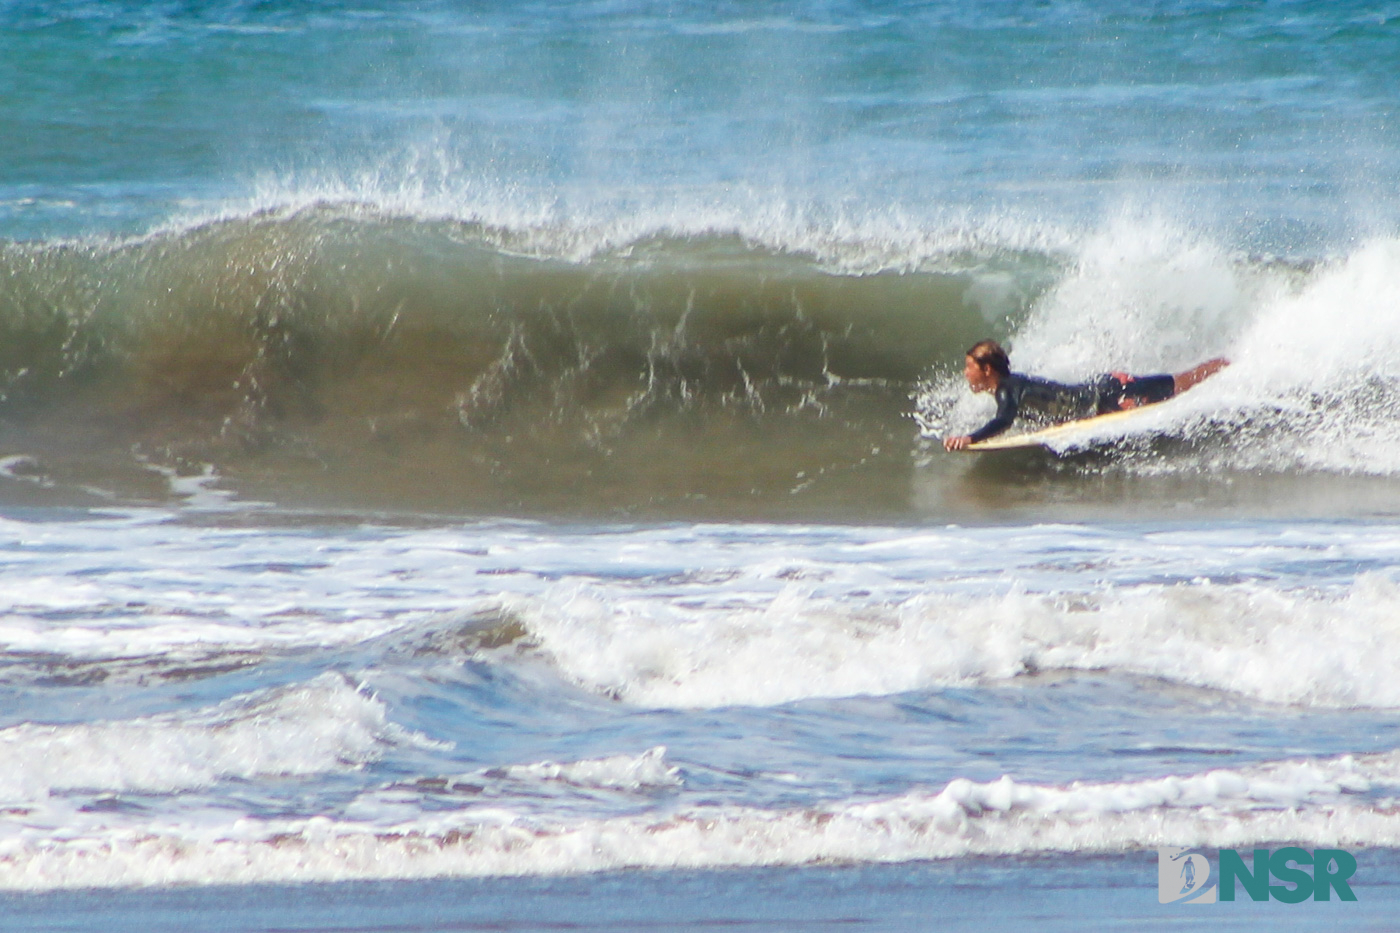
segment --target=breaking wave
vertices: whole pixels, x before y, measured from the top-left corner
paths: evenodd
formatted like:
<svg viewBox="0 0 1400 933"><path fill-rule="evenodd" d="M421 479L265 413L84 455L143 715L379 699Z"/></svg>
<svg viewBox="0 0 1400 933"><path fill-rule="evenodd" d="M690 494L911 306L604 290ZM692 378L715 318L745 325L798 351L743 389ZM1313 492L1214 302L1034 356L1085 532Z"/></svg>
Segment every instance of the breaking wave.
<svg viewBox="0 0 1400 933"><path fill-rule="evenodd" d="M26 811L26 805L65 791L82 790L110 793L182 791L206 787L221 780L276 775L305 775L361 766L376 759L386 744L409 738L409 734L388 721L383 703L335 675L326 674L302 685L241 697L210 709L190 713L77 724L23 724L0 730L0 745L6 752L0 770L0 801L11 807L11 816Z"/></svg>
<svg viewBox="0 0 1400 933"><path fill-rule="evenodd" d="M1400 707L1400 689L1389 674L1400 661L1396 610L1400 605L1400 587L1383 575L1361 575L1353 585L1333 591L1290 590L1260 583L1214 584L1207 582L1108 587L1084 592L1013 592L1003 596L918 595L874 606L848 597L818 597L797 582L758 602L704 608L594 596L588 585L567 589L548 602L525 603L519 608L530 637L570 679L594 692L643 706L702 708L732 705L771 705L809 698L894 693L987 683L1052 670L1101 670L1226 691L1268 702L1327 708Z"/></svg>
<svg viewBox="0 0 1400 933"><path fill-rule="evenodd" d="M1235 361L1225 373L1140 421L1136 437L1112 439L1110 462L1071 463L1068 475L1203 475L1218 472L1390 477L1400 466L1400 335L1389 312L1400 284L1400 240L1377 238L1339 256L1287 259L1240 255L1204 237L1152 219L1130 218L1078 238L1004 222L951 225L940 233L871 226L821 231L743 223L592 231L542 222L513 227L342 200L234 215L118 242L7 243L0 247L0 489L12 501L179 499L217 494L274 502L519 512L617 511L653 514L901 514L916 506L918 483L958 481L968 461L944 459L932 440L984 418L986 399L970 396L957 375L963 349L987 334L1009 342L1018 369L1074 380L1108 369L1170 371L1222 353Z"/></svg>

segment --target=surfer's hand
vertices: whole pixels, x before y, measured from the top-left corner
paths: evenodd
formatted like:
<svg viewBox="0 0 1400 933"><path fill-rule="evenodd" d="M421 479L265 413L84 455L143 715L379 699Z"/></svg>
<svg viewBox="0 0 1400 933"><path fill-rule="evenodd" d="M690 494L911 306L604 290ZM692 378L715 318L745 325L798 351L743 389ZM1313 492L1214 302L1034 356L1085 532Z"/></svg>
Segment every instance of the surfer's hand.
<svg viewBox="0 0 1400 933"><path fill-rule="evenodd" d="M944 443L945 449L948 451L962 450L968 447L972 442L970 436L965 435L963 436L950 436L945 438Z"/></svg>

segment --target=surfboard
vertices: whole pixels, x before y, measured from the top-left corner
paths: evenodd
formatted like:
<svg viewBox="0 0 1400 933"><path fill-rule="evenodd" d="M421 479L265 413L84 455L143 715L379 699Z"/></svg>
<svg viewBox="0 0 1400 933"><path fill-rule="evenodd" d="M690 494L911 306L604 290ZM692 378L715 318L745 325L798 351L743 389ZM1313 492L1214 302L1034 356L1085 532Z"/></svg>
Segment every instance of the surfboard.
<svg viewBox="0 0 1400 933"><path fill-rule="evenodd" d="M1067 422L1031 432L1009 435L1003 434L969 445L965 450L973 452L985 452L1048 446L1055 442L1072 441L1076 435L1090 436L1098 430L1112 423L1129 420L1139 416L1155 407L1151 404Z"/></svg>

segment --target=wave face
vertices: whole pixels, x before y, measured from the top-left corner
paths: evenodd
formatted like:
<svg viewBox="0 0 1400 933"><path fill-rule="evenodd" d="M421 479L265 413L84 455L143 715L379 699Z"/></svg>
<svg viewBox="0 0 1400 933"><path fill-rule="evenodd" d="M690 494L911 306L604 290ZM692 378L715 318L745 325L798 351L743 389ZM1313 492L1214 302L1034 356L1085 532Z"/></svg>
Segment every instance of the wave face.
<svg viewBox="0 0 1400 933"><path fill-rule="evenodd" d="M966 262L931 271L853 275L831 271L816 259L728 236L655 236L573 259L522 252L521 236L476 225L395 217L356 207L324 207L216 222L117 246L11 246L3 249L3 380L11 477L52 484L100 460L112 484L122 461L131 467L128 489L156 464L187 474L208 464L253 494L314 496L314 487L330 489L330 501L537 509L584 499L601 508L784 493L821 472L908 469L894 449L909 452L908 390L930 364L979 335L986 319L964 299L985 273ZM992 258L1014 268L1044 260L1007 254Z"/></svg>

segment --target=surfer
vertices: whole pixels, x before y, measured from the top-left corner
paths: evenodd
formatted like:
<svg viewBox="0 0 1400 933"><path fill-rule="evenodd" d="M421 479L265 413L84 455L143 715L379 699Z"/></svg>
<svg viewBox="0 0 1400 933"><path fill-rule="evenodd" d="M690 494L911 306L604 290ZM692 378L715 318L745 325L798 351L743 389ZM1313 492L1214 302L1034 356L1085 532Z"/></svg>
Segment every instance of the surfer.
<svg viewBox="0 0 1400 933"><path fill-rule="evenodd" d="M1034 410L1055 421L1068 421L1159 402L1185 391L1229 365L1228 359L1215 358L1180 373L1136 376L1116 372L1105 374L1084 384L1064 384L1011 372L1008 353L995 340L978 341L966 354L964 375L973 392L990 392L996 397L996 415L986 424L969 435L945 437L944 446L949 451L959 450L1006 431L1024 408Z"/></svg>

